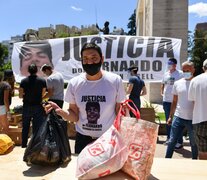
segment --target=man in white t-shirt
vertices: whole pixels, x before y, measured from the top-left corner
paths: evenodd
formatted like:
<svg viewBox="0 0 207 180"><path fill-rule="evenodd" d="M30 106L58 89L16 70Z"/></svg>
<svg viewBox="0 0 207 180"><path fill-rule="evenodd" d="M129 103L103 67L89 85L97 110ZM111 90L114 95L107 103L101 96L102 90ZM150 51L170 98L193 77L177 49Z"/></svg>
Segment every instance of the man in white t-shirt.
<svg viewBox="0 0 207 180"><path fill-rule="evenodd" d="M49 106L51 106L56 110L57 114L61 116L66 120L76 122L76 130L77 132L75 144L75 153L80 153L84 147L98 138L107 130L108 130L113 123L120 106L121 102L125 100L126 95L124 89L121 77L115 74L102 70L101 68L104 58L100 47L94 43L86 43L82 48L81 52L82 66L85 72L71 79L68 85L65 96L65 101L69 103L69 108L67 112L63 110L53 103L46 107L48 111L52 108ZM92 107L95 103L99 110L94 111L94 107L92 115ZM89 109L91 114L89 118Z"/></svg>
<svg viewBox="0 0 207 180"><path fill-rule="evenodd" d="M179 137L181 136L184 129L186 127L188 131L191 148L192 155L192 159L197 159L198 153L198 151L196 143L194 137L192 121L193 113L193 102L188 100L188 91L191 79L193 78L193 75L195 71L193 62L187 61L182 64L183 76L185 77L175 82L172 89L173 99L172 103L169 117L167 122L169 125L172 124L171 127L170 139L169 140L167 149L165 157L168 158L172 158L172 157L176 143Z"/></svg>
<svg viewBox="0 0 207 180"><path fill-rule="evenodd" d="M64 80L62 74L53 70L53 67L49 64L45 64L41 67L41 71L47 76L46 83L47 81L47 90L48 92L45 98L49 98L49 101L51 101L55 102L58 106L62 108L63 106L64 100L63 102L64 94Z"/></svg>
<svg viewBox="0 0 207 180"><path fill-rule="evenodd" d="M201 74L197 76L191 81L189 89L188 96L189 100L193 101L194 102L193 115L193 122L192 120L195 136L195 137L198 148L199 154L198 152L199 159L207 160L207 113L206 115L207 107L207 58L203 63L203 67L204 73Z"/></svg>
<svg viewBox="0 0 207 180"><path fill-rule="evenodd" d="M182 73L181 71L176 69L177 61L175 58L170 58L168 61L168 70L164 75L162 81L161 90L161 94L163 97L163 108L165 113L166 123L167 121L168 120L170 111L171 105L173 98L172 89L174 82L182 78ZM167 134L167 138L165 144L168 144L168 141L170 137L171 126L167 124L166 127ZM178 142L177 148L182 147L183 140L181 135L181 137L179 137Z"/></svg>

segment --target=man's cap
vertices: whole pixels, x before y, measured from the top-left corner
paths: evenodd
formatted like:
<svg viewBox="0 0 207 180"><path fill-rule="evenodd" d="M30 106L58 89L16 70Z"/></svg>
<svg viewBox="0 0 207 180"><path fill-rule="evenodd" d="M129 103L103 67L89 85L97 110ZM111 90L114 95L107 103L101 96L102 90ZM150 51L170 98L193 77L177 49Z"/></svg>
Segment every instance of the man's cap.
<svg viewBox="0 0 207 180"><path fill-rule="evenodd" d="M129 67L128 70L128 71L132 71L133 70L138 71L138 67L135 65L133 65Z"/></svg>
<svg viewBox="0 0 207 180"><path fill-rule="evenodd" d="M203 67L207 67L207 58L203 63Z"/></svg>
<svg viewBox="0 0 207 180"><path fill-rule="evenodd" d="M172 65L177 64L177 60L174 58L169 58L168 63L168 65Z"/></svg>

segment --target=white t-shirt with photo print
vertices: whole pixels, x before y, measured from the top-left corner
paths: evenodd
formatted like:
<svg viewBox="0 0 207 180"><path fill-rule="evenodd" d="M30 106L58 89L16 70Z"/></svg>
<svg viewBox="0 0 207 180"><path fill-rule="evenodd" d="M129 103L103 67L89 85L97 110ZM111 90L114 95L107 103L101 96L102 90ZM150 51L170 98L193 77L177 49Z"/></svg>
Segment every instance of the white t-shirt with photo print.
<svg viewBox="0 0 207 180"><path fill-rule="evenodd" d="M172 102L173 98L172 89L175 81L176 81L182 78L183 74L182 75L182 71L178 70L175 70L175 71L171 73L172 72L168 71L164 74L162 81L162 84L164 84L163 98L163 102Z"/></svg>
<svg viewBox="0 0 207 180"><path fill-rule="evenodd" d="M94 81L90 81L86 79L86 74L84 73L78 76L71 79L68 85L65 96L65 101L71 104L76 104L79 109L79 120L76 124L76 131L84 135L95 137L99 137L107 130L108 130L113 123L116 116L115 111L115 107L116 103L120 103L125 100L125 93L121 77L117 75L107 71L103 71L103 75L101 79ZM94 102L99 103L100 109L100 116L96 124L90 123L87 118L86 107L86 102Z"/></svg>

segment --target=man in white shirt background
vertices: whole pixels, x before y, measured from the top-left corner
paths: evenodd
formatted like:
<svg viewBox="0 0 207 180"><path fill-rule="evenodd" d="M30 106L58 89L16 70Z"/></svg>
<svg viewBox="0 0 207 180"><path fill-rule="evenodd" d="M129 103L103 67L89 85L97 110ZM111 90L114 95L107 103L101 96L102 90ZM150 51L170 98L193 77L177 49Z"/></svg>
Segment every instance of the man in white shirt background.
<svg viewBox="0 0 207 180"><path fill-rule="evenodd" d="M191 81L189 89L188 96L189 100L193 101L194 102L193 115L193 119L192 121L194 130L195 138L198 148L199 154L198 152L199 159L207 160L207 113L206 115L207 107L207 58L203 63L203 67L204 73L201 74L197 76Z"/></svg>
<svg viewBox="0 0 207 180"><path fill-rule="evenodd" d="M182 71L176 69L177 64L177 60L174 58L169 58L168 63L168 70L164 75L162 81L161 90L161 94L163 97L163 108L165 113L166 123L169 117L170 110L172 101L173 100L172 89L174 82L182 78ZM170 137L171 125L166 124L167 137L166 141L164 144L168 145L168 141ZM182 137L181 135L178 139L178 143L176 144L176 148L178 149L182 147L183 141Z"/></svg>

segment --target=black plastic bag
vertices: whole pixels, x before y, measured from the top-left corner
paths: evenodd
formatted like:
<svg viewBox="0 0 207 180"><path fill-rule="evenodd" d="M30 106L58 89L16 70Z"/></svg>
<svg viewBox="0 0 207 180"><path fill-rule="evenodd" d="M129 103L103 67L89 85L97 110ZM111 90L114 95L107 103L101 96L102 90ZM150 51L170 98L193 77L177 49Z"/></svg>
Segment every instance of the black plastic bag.
<svg viewBox="0 0 207 180"><path fill-rule="evenodd" d="M33 135L25 151L24 155L23 160L29 164L32 163L32 164L49 165L58 165L69 162L71 159L71 151L69 142L67 134L67 122L62 119L56 114L54 110L52 110L48 115L46 119L47 120L43 122L41 127L36 134Z"/></svg>

